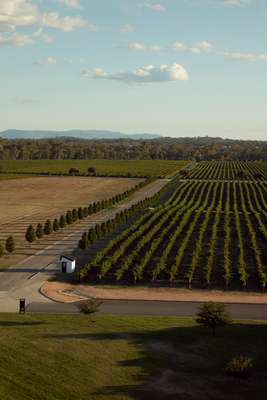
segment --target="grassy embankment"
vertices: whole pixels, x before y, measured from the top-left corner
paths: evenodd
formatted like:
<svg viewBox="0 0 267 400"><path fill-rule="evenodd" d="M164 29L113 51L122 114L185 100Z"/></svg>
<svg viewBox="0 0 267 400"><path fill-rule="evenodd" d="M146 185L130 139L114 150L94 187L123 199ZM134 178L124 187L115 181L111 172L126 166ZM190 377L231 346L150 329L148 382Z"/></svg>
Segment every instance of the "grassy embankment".
<svg viewBox="0 0 267 400"><path fill-rule="evenodd" d="M61 316L31 315L22 316L1 314L0 319L1 334L0 339L0 379L1 391L0 398L7 400L88 400L165 399L199 399L236 400L263 399L267 388L266 370L267 360L267 324L246 323L238 324L219 330L215 338L205 328L197 327L192 319L138 317L98 316L95 323L90 323L86 317L78 315ZM241 354L254 357L255 372L248 382L240 384L225 376L224 369L226 363L234 356Z"/></svg>

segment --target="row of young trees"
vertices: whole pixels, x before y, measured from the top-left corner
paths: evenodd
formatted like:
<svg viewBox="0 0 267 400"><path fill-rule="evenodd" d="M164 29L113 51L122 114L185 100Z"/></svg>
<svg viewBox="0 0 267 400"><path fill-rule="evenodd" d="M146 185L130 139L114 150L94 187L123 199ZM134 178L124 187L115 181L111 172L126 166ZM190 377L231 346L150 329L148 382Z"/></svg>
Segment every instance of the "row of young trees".
<svg viewBox="0 0 267 400"><path fill-rule="evenodd" d="M4 247L0 241L0 258L4 256L5 252L5 250L8 254L12 254L15 250L15 241L13 236L10 236L6 239Z"/></svg>
<svg viewBox="0 0 267 400"><path fill-rule="evenodd" d="M136 191L141 188L149 182L149 180L140 183L134 187L120 194L118 194L109 199L105 200L98 201L91 204L87 207L81 207L70 210L63 214L58 218L56 218L52 221L49 219L46 220L45 224L39 223L35 229L31 223L28 227L25 234L25 239L30 243L32 243L38 239L40 239L45 235L49 235L62 229L74 223L100 211L111 207L128 197Z"/></svg>
<svg viewBox="0 0 267 400"><path fill-rule="evenodd" d="M81 250L85 250L89 248L96 241L105 237L109 233L113 231L120 226L127 223L127 221L131 218L137 213L144 209L146 207L150 205L152 200L150 198L145 198L145 199L135 204L128 209L126 209L120 212L116 213L115 217L104 222L100 224L97 224L93 227L88 230L88 232L84 232L79 242L79 247Z"/></svg>

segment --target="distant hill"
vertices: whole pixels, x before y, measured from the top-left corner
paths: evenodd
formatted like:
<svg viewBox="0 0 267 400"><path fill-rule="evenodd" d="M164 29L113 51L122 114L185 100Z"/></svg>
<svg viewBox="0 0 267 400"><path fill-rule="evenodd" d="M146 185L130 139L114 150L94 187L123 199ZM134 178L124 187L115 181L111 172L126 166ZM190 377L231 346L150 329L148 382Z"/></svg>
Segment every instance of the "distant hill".
<svg viewBox="0 0 267 400"><path fill-rule="evenodd" d="M35 130L28 131L26 130L15 130L12 129L0 132L0 137L7 139L41 139L58 138L56 137L64 138L68 137L84 139L122 139L129 139L138 140L142 139L147 140L152 139L156 139L160 138L160 135L150 134L145 133L143 134L127 134L119 132L110 131L102 130L79 130L57 131Z"/></svg>

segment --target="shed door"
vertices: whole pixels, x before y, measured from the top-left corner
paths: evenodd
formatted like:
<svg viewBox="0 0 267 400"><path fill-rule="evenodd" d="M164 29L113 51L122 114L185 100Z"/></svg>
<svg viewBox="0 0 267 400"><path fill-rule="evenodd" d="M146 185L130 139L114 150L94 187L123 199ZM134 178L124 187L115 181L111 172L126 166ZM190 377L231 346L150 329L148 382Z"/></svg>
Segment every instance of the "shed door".
<svg viewBox="0 0 267 400"><path fill-rule="evenodd" d="M67 262L63 261L61 264L62 269L62 273L66 273L67 271Z"/></svg>

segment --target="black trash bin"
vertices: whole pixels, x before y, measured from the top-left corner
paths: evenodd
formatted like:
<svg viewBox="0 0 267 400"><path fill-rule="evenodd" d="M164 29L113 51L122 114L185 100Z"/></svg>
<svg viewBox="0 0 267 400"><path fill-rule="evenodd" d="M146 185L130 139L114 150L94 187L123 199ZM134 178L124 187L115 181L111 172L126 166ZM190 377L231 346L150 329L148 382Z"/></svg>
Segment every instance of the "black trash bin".
<svg viewBox="0 0 267 400"><path fill-rule="evenodd" d="M25 298L20 298L19 305L19 312L21 313L25 313L26 311L26 302Z"/></svg>

